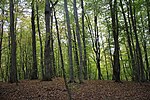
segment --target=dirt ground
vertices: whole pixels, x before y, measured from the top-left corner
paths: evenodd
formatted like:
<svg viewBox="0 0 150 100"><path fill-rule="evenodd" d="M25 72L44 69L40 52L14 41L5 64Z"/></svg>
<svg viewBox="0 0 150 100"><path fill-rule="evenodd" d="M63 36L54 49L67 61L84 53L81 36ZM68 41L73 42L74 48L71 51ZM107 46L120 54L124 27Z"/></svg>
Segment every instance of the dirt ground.
<svg viewBox="0 0 150 100"><path fill-rule="evenodd" d="M150 100L150 83L141 83L129 82L123 81L123 83L117 83L113 81L97 80L88 80L81 84L75 83L69 84L70 89L71 87L72 100ZM14 83L12 84L4 82L0 82L0 100L67 100L67 92L62 78L56 78L52 80L54 81L50 81L30 80L25 80L19 81L18 85L17 85Z"/></svg>

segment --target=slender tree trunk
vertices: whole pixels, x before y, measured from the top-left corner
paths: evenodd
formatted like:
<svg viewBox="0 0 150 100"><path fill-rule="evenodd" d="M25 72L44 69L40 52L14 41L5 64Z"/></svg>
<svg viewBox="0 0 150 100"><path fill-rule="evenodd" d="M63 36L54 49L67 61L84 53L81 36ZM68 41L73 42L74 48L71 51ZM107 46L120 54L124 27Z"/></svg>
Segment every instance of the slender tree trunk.
<svg viewBox="0 0 150 100"><path fill-rule="evenodd" d="M118 37L119 33L118 35L118 28L117 30L118 26L117 22L118 24L117 15L117 0L114 0L114 5L112 1L113 0L110 0L110 8L111 12L112 24L112 29L114 40L114 44L115 48L114 53L114 60L113 73L113 77L116 82L120 82L120 69L119 54L119 44Z"/></svg>
<svg viewBox="0 0 150 100"><path fill-rule="evenodd" d="M139 77L138 74L137 66L138 66L136 59L136 55L135 57L136 53L134 41L132 30L131 20L130 15L130 8L128 4L126 4L127 10L128 15L127 13L127 15L129 26L130 40L131 38L132 49L134 58L133 58L135 62L134 68L136 68L131 70L133 70L132 73L132 79L133 81L137 81ZM133 76L134 73L134 78ZM126 0L126 2L127 2L127 1Z"/></svg>
<svg viewBox="0 0 150 100"><path fill-rule="evenodd" d="M25 55L23 50L22 55L22 67L23 75L23 79L25 79L25 56L24 58Z"/></svg>
<svg viewBox="0 0 150 100"><path fill-rule="evenodd" d="M9 0L10 4L10 31L11 45L11 58L10 73L10 77L9 82L13 83L18 81L17 77L17 73L16 58L16 34L14 32L14 12L13 14L14 8L14 4L13 0Z"/></svg>
<svg viewBox="0 0 150 100"><path fill-rule="evenodd" d="M50 52L51 56L52 68L52 77L55 77L56 75L56 71L55 66L56 68L55 61L54 48L54 46L53 41L54 43L53 34L53 8L54 6L52 1L51 0L52 6L52 12L50 18L51 16L51 25L50 38L50 44L51 42L50 47L51 47L50 50L51 48Z"/></svg>
<svg viewBox="0 0 150 100"><path fill-rule="evenodd" d="M24 69L26 69L25 74L25 78L23 79L29 79L29 68L28 61L29 63L28 59L28 55L27 46L25 44L25 64L26 68Z"/></svg>
<svg viewBox="0 0 150 100"><path fill-rule="evenodd" d="M49 81L53 80L51 79L52 77L52 63L50 57L51 59L50 55L51 57L50 52L50 17L51 13L50 4L49 0L45 0L45 15L46 29L46 37L45 46L44 55L44 59L45 71L44 80Z"/></svg>
<svg viewBox="0 0 150 100"><path fill-rule="evenodd" d="M40 41L40 61L42 73L42 79L44 79L44 70L43 57L43 47L41 34L40 27L39 19L39 15L38 8L39 10L38 4L38 0L36 0L36 9L37 17L36 15L37 19L37 23L38 33Z"/></svg>
<svg viewBox="0 0 150 100"><path fill-rule="evenodd" d="M78 72L78 79L79 77L79 61L77 48L76 35L74 29L73 31L74 43L74 57L77 68Z"/></svg>
<svg viewBox="0 0 150 100"><path fill-rule="evenodd" d="M32 47L33 59L33 63L32 72L31 79L38 79L37 73L38 74L37 64L36 51L36 37L35 24L35 20L34 7L34 0L32 0L32 5L31 3L32 7L32 14L31 18L32 28Z"/></svg>
<svg viewBox="0 0 150 100"><path fill-rule="evenodd" d="M127 82L128 80L128 78L126 72L125 66L126 66L122 57L122 54L120 50L120 58L122 63L124 75Z"/></svg>
<svg viewBox="0 0 150 100"><path fill-rule="evenodd" d="M71 96L71 92L68 86L66 78L64 64L63 57L61 45L59 33L58 25L56 15L55 8L54 11L54 15L56 26L57 33L57 37L59 49L61 61L62 68L61 66L63 72L63 76L66 88L68 93L68 97L70 97L67 99L71 100L72 99Z"/></svg>
<svg viewBox="0 0 150 100"><path fill-rule="evenodd" d="M10 34L12 33L9 33L8 40L8 45L7 58L6 67L7 65L6 70L6 77L5 81L10 81L10 73L11 59L11 38Z"/></svg>
<svg viewBox="0 0 150 100"><path fill-rule="evenodd" d="M145 69L146 76L146 80L149 80L149 74L148 76L149 72L149 64L148 57L147 48L147 44L146 40L147 42L146 35L143 33L145 33L145 29L143 19L141 14L141 18L142 28L143 30L141 34L142 40L140 41L143 41L143 46L142 44L144 51L145 58L146 66L146 71Z"/></svg>
<svg viewBox="0 0 150 100"><path fill-rule="evenodd" d="M23 74L22 73L24 74L22 75L24 80L25 75L24 77L25 74L24 71L24 64L23 60L24 58L24 54L22 46L22 33L20 33L19 39L20 37L18 44L19 44L20 56L19 54L20 60L20 68L19 73ZM19 80L21 78L19 74ZM21 71L21 69L22 69L22 70Z"/></svg>
<svg viewBox="0 0 150 100"><path fill-rule="evenodd" d="M107 80L109 80L109 76L108 69L107 59L105 50L104 43L102 36L102 32L100 36L101 37L102 45L102 47L104 51L103 50L104 54L104 58L106 70Z"/></svg>
<svg viewBox="0 0 150 100"><path fill-rule="evenodd" d="M68 49L69 55L68 53L69 57L69 61L70 73L70 81L68 82L72 82L70 83L74 82L74 78L73 65L72 52L72 36L71 32L70 21L68 9L67 4L67 0L64 0L64 6L66 17L67 26L68 36Z"/></svg>
<svg viewBox="0 0 150 100"><path fill-rule="evenodd" d="M100 81L102 74L101 75L100 62L100 48L99 37L98 33L97 20L97 16L94 16L95 30L95 36L93 36L92 26L89 18L86 17L86 19L88 23L88 27L90 31L90 35L92 40L92 46L96 56L96 66L98 70L98 78ZM95 37L95 42L94 40Z"/></svg>
<svg viewBox="0 0 150 100"><path fill-rule="evenodd" d="M138 64L137 68L138 72L138 77L137 81L144 81L145 80L144 71L144 64L143 63L141 50L138 38L136 24L135 11L135 7L133 10L134 10L134 14L133 16L132 6L132 4L135 2L131 3L133 2L130 0L129 0L130 12L132 24L133 29L135 37L136 43L136 56L137 60L136 58L137 62L137 66Z"/></svg>
<svg viewBox="0 0 150 100"><path fill-rule="evenodd" d="M150 1L148 0L146 0L146 2L147 6L146 4L147 10L148 22L148 29L149 31L148 31L150 35L150 7L149 4L150 6ZM150 80L150 67L147 69L148 71L149 76L148 74L149 77L149 82ZM146 63L147 67L149 65L146 61L147 65ZM145 56L146 58L146 53ZM145 60L146 60L146 59L145 58Z"/></svg>
<svg viewBox="0 0 150 100"><path fill-rule="evenodd" d="M1 20L2 25L1 23L0 28L0 69L2 78L2 82L3 80L4 76L3 78L4 74L3 76L4 72L3 74L2 63L2 44L3 38L3 34L4 30L3 32L4 28L4 22L5 21ZM2 8L2 12L1 15L4 16L4 10Z"/></svg>
<svg viewBox="0 0 150 100"><path fill-rule="evenodd" d="M95 47L94 51L96 55L96 63L98 71L98 79L101 80L101 77L102 73L101 75L100 61L100 48L99 37L98 32L97 19L97 15L94 16L95 30L94 28L95 32Z"/></svg>
<svg viewBox="0 0 150 100"><path fill-rule="evenodd" d="M108 34L108 40L107 38L109 50L111 65L109 66L113 67L113 58L111 48L111 42L110 41L111 37L110 33L112 33L110 31L109 24L108 20L106 20L107 24L107 26L108 30L107 28Z"/></svg>
<svg viewBox="0 0 150 100"><path fill-rule="evenodd" d="M74 12L74 17L76 25L76 33L78 45L79 55L79 59L80 57L79 62L80 62L79 65L79 82L82 83L82 69L83 63L82 54L82 50L81 39L80 32L80 28L78 20L78 14L76 4L76 0L73 0L74 4L73 2Z"/></svg>
<svg viewBox="0 0 150 100"><path fill-rule="evenodd" d="M148 57L147 49L147 45L145 39L144 41L144 45L143 46L145 58L146 64L146 72L147 80L149 80L150 82L150 70Z"/></svg>
<svg viewBox="0 0 150 100"><path fill-rule="evenodd" d="M149 35L150 33L150 8L149 4L150 6L150 1L148 0L146 0L147 13L148 21L148 25Z"/></svg>
<svg viewBox="0 0 150 100"><path fill-rule="evenodd" d="M122 2L122 0L120 0L120 3L121 7L124 20L125 24L125 28L126 32L127 36L126 34L127 38L127 41L130 53L131 60L133 72L132 79L135 80L136 73L135 70L136 70L135 67L135 62L134 55L133 55L131 42L130 35L128 28L128 24L127 21L124 10Z"/></svg>
<svg viewBox="0 0 150 100"><path fill-rule="evenodd" d="M87 57L86 44L86 40L84 39L86 39L85 35L85 31L84 26L85 26L84 21L84 5L83 0L81 0L82 16L82 35L83 33L82 37L83 43L84 57L82 58L84 58L83 62L84 70L84 79L87 80L88 79L87 72Z"/></svg>
<svg viewBox="0 0 150 100"><path fill-rule="evenodd" d="M90 81L91 77L91 71L92 73L91 68L91 64L89 60L89 58L87 59L88 71L88 78Z"/></svg>

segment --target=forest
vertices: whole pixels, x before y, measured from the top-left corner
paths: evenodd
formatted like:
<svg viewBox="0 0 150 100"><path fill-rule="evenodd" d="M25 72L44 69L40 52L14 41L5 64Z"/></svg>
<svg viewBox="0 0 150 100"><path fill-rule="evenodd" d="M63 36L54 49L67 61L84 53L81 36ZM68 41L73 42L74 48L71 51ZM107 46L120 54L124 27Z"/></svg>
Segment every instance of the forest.
<svg viewBox="0 0 150 100"><path fill-rule="evenodd" d="M0 100L68 100L66 99L73 100L146 100L150 99L150 23L150 0L0 0Z"/></svg>

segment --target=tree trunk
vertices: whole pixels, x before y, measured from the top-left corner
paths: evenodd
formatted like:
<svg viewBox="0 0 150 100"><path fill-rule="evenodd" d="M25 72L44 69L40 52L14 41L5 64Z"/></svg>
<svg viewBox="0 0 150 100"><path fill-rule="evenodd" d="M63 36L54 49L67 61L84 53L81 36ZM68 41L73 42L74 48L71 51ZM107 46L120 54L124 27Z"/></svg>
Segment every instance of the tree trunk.
<svg viewBox="0 0 150 100"><path fill-rule="evenodd" d="M149 80L150 82L150 70L148 57L147 49L147 45L145 39L144 41L144 45L143 46L145 58L146 64L146 74L147 80Z"/></svg>
<svg viewBox="0 0 150 100"><path fill-rule="evenodd" d="M44 70L43 57L43 49L42 40L40 28L39 18L39 14L38 9L39 9L38 4L38 0L36 0L36 9L37 17L36 15L37 19L37 26L39 35L38 33L40 41L40 61L42 73L42 79L44 79Z"/></svg>
<svg viewBox="0 0 150 100"><path fill-rule="evenodd" d="M45 46L44 55L44 59L45 71L44 80L49 81L53 80L51 79L52 77L52 63L50 57L51 59L50 55L51 57L50 52L50 17L51 13L50 4L49 0L45 0L45 15L46 29L46 35Z"/></svg>
<svg viewBox="0 0 150 100"><path fill-rule="evenodd" d="M102 73L101 75L100 61L100 48L99 37L98 32L97 19L97 15L94 15L94 19L95 27L94 26L95 30L94 28L95 32L95 47L94 51L96 56L96 63L98 71L98 79L101 80L101 77Z"/></svg>
<svg viewBox="0 0 150 100"><path fill-rule="evenodd" d="M142 40L140 41L143 41L143 45L141 46L143 46L145 59L146 65L146 71L145 69L146 77L147 82L149 79L149 63L147 49L147 44L146 40L147 42L146 35L143 33L145 33L145 29L143 19L141 14L141 18L142 28L143 30L141 34Z"/></svg>
<svg viewBox="0 0 150 100"><path fill-rule="evenodd" d="M4 72L3 74L2 63L2 43L3 39L4 27L4 21L2 19L1 22L3 24L0 24L0 30L1 28L0 33L0 69L2 77L2 82L3 80L4 76L3 78L4 74L3 76ZM1 15L4 16L4 10L2 8L2 12Z"/></svg>
<svg viewBox="0 0 150 100"><path fill-rule="evenodd" d="M147 10L148 22L148 29L149 31L148 31L150 35L150 7L149 4L150 6L150 1L148 0L146 0L146 2L147 6L146 4ZM150 66L148 69L148 73L149 75L148 74L149 78L149 82L150 80ZM146 61L148 67L148 65L149 65ZM146 58L146 53L145 56ZM145 60L146 60L146 59L145 58Z"/></svg>
<svg viewBox="0 0 150 100"><path fill-rule="evenodd" d="M114 57L113 72L113 77L116 82L120 82L120 69L119 54L119 47L118 34L119 36L118 31L118 26L117 22L118 24L117 15L117 0L114 0L114 5L112 1L113 0L110 0L110 8L111 12L112 24L112 29L114 40L114 44L115 48L114 53Z"/></svg>
<svg viewBox="0 0 150 100"><path fill-rule="evenodd" d="M82 83L82 68L83 64L82 53L82 48L81 41L80 32L80 28L78 20L78 14L76 4L76 0L73 0L74 16L76 27L76 33L78 45L79 55L79 59L80 57L79 62L80 62L79 65L79 82Z"/></svg>
<svg viewBox="0 0 150 100"><path fill-rule="evenodd" d="M56 75L55 66L56 68L55 61L54 48L54 46L53 41L54 43L53 34L53 30L52 32L53 28L53 8L54 6L52 1L51 0L52 6L52 10L51 17L50 15L51 21L50 20L51 24L50 27L51 25L50 38L50 44L51 42L50 47L51 47L50 50L51 48L50 52L52 65L52 77L55 77Z"/></svg>
<svg viewBox="0 0 150 100"><path fill-rule="evenodd" d="M120 50L120 58L122 63L124 75L127 82L128 81L128 77L127 76L125 66L126 68L126 66L122 57L122 54Z"/></svg>
<svg viewBox="0 0 150 100"><path fill-rule="evenodd" d="M79 61L77 48L76 35L74 29L73 31L74 43L74 57L77 68L78 72L78 79L79 77Z"/></svg>
<svg viewBox="0 0 150 100"><path fill-rule="evenodd" d="M36 52L36 37L35 24L35 20L34 7L34 0L32 0L32 5L31 3L32 7L32 14L31 18L32 28L32 51L33 55L32 53L33 57L33 61L32 72L31 79L38 79L37 73L38 73L37 69L38 71L37 67L37 63Z"/></svg>
<svg viewBox="0 0 150 100"><path fill-rule="evenodd" d="M72 52L72 36L71 32L70 21L68 9L67 4L67 0L64 0L64 6L66 17L67 26L68 36L68 49L69 55L68 53L69 57L69 62L70 72L69 70L70 74L70 78L69 82L72 82L70 83L74 82L74 78L73 65Z"/></svg>
<svg viewBox="0 0 150 100"><path fill-rule="evenodd" d="M97 20L97 16L94 16L95 30L95 34L94 35L96 36L93 36L92 26L90 21L89 17L87 18L86 16L87 24L88 22L88 27L89 29L92 42L92 47L94 51L96 58L96 66L98 70L98 79L101 80L101 75L102 77L100 66L100 48L99 37L98 33Z"/></svg>
<svg viewBox="0 0 150 100"><path fill-rule="evenodd" d="M127 41L130 53L131 60L133 72L132 77L133 80L135 80L136 75L136 71L135 73L136 69L135 66L135 62L134 55L133 55L131 42L130 35L128 28L128 24L127 21L124 10L122 2L122 0L120 0L120 3L121 7L124 20L125 24L126 35L127 37Z"/></svg>
<svg viewBox="0 0 150 100"><path fill-rule="evenodd" d="M107 24L107 26L108 30L107 28L108 34L108 40L107 38L109 50L111 65L109 66L113 67L113 58L111 48L111 41L110 43L111 35L110 29L109 26L110 28L108 20L106 20Z"/></svg>
<svg viewBox="0 0 150 100"><path fill-rule="evenodd" d="M17 77L17 73L16 58L16 36L14 32L14 12L13 14L14 8L14 4L13 0L10 0L10 31L11 45L11 58L10 73L10 77L9 82L13 83L18 81Z"/></svg>
<svg viewBox="0 0 150 100"><path fill-rule="evenodd" d="M61 61L62 68L61 66L63 72L63 76L66 88L68 93L68 97L70 97L67 99L71 100L72 99L71 96L71 92L68 86L66 78L64 64L63 57L61 45L60 39L58 26L57 22L56 13L54 9L54 15L56 26L57 33L57 37L59 49Z"/></svg>
<svg viewBox="0 0 150 100"><path fill-rule="evenodd" d="M147 12L148 21L148 25L149 35L150 33L150 8L149 4L150 6L150 1L148 0L146 0L146 4Z"/></svg>
<svg viewBox="0 0 150 100"><path fill-rule="evenodd" d="M104 54L104 58L106 70L107 80L109 80L109 76L108 69L107 59L105 50L104 43L102 36L102 32L100 36L101 37L102 45L102 47L104 51L103 50Z"/></svg>
<svg viewBox="0 0 150 100"><path fill-rule="evenodd" d="M136 55L137 67L138 77L136 81L144 81L145 80L144 71L144 64L143 63L141 50L138 38L136 24L135 12L135 8L133 9L134 11L134 15L133 15L132 6L132 2L133 1L129 0L130 12L132 24L133 30L135 36L136 44Z"/></svg>
<svg viewBox="0 0 150 100"><path fill-rule="evenodd" d="M88 79L87 72L87 55L86 46L86 42L85 38L86 40L84 26L85 26L84 23L84 5L83 0L81 0L82 16L82 32L83 36L82 34L83 46L84 53L83 57L84 55L83 59L84 58L83 62L84 72L84 79L87 80Z"/></svg>

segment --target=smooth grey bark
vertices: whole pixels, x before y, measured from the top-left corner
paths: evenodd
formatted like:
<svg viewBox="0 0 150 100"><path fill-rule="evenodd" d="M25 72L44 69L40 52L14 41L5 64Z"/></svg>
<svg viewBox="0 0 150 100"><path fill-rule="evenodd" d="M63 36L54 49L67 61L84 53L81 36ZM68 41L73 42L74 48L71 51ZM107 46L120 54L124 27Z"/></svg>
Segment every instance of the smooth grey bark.
<svg viewBox="0 0 150 100"><path fill-rule="evenodd" d="M74 18L76 26L76 33L78 46L79 54L79 82L82 83L83 82L82 79L82 70L83 62L83 58L82 55L83 57L82 52L82 47L81 42L80 29L78 18L78 13L76 4L76 0L73 0L74 16Z"/></svg>
<svg viewBox="0 0 150 100"><path fill-rule="evenodd" d="M84 26L85 28L84 19L85 19L84 16L85 12L84 14L84 4L83 0L81 0L82 16L82 35L83 33L82 38L83 44L83 48L84 54L83 52L84 55L83 56L84 60L83 60L84 74L84 79L87 80L88 79L88 75L86 74L88 74L87 67L87 55L86 44L86 40L85 31Z"/></svg>
<svg viewBox="0 0 150 100"><path fill-rule="evenodd" d="M50 40L50 16L52 12L50 8L50 4L49 0L45 0L45 16L46 30L46 38L45 42L44 57L44 61L45 71L44 80L49 81L53 80L51 79L52 77L52 65L50 51L50 43L51 45Z"/></svg>
<svg viewBox="0 0 150 100"><path fill-rule="evenodd" d="M11 45L11 56L10 60L11 58L10 63L11 61L10 70L10 77L9 82L14 83L14 82L18 82L17 76L17 72L16 59L16 34L14 32L14 12L13 14L14 8L14 4L13 0L9 0L10 6L9 4L10 8L10 31Z"/></svg>
<svg viewBox="0 0 150 100"><path fill-rule="evenodd" d="M50 20L51 24L50 27L51 25L50 38L51 43L50 41L51 44L50 45L51 49L50 47L51 50L50 51L51 56L52 68L52 77L55 77L56 75L56 68L55 70L56 66L55 61L54 49L54 45L53 32L53 9L54 7L58 1L55 2L55 5L54 4L52 1L50 1L52 5L51 10L52 8L52 12L50 17L51 21Z"/></svg>
<svg viewBox="0 0 150 100"><path fill-rule="evenodd" d="M33 57L32 55L33 59L32 64L33 62L32 70L31 79L38 79L37 73L38 75L37 63L36 50L36 37L35 24L35 16L34 12L35 14L34 7L34 0L32 0L32 5L31 3L32 9L31 19L32 29L32 53Z"/></svg>
<svg viewBox="0 0 150 100"><path fill-rule="evenodd" d="M68 49L69 61L69 65L70 69L69 74L70 74L70 78L69 82L72 82L70 83L74 82L74 78L73 65L72 52L72 36L71 32L70 21L68 9L67 4L67 0L64 0L64 8L66 16L67 28L67 33L68 31L67 37L68 35Z"/></svg>

